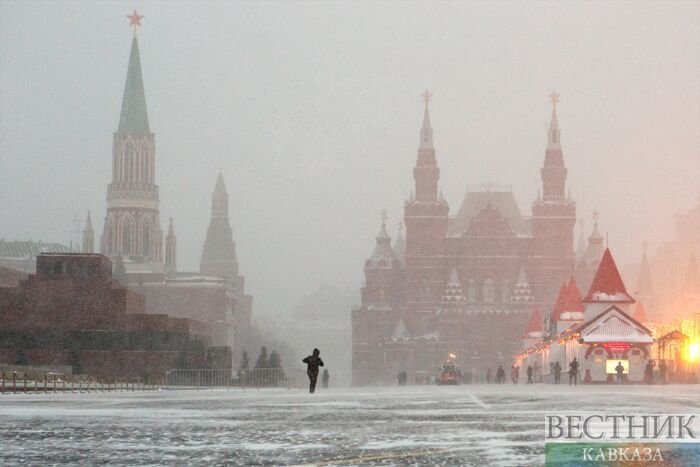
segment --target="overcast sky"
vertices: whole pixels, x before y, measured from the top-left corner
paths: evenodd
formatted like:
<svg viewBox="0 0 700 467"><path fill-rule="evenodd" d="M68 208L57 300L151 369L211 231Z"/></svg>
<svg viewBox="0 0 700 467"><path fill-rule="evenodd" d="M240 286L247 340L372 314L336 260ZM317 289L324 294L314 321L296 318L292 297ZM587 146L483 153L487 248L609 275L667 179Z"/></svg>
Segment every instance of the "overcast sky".
<svg viewBox="0 0 700 467"><path fill-rule="evenodd" d="M68 242L73 217L91 210L98 237L101 233L107 184L111 177L112 135L117 127L132 34L125 16L136 7L143 16L139 39L151 131L156 137L156 180L160 187L162 225L174 217L180 270L196 270L209 219L210 197L219 167L223 168L231 200L231 216L241 270L255 299L255 312L283 312L322 283L359 286L364 259L372 252L381 209L388 209L392 237L410 189L422 114L421 91L427 87L434 93L431 111L438 162L442 170L440 185L455 215L468 185L489 182L512 185L522 211L528 215L538 189L551 109L548 94L555 88L561 95L559 114L568 181L589 234L591 210L600 210L602 232L609 232L611 249L621 262L637 261L645 238L653 248L673 236L672 214L692 206L700 192L700 3L524 3L158 2L1 2L0 10L0 238Z"/></svg>

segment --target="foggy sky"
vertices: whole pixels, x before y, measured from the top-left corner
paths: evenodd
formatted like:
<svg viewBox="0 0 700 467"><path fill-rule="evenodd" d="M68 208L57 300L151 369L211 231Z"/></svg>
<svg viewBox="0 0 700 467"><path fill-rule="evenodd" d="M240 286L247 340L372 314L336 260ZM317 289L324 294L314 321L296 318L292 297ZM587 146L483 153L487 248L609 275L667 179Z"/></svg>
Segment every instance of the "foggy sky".
<svg viewBox="0 0 700 467"><path fill-rule="evenodd" d="M210 196L221 165L231 199L231 217L241 271L254 298L254 313L283 312L322 283L360 286L363 262L372 252L381 209L387 208L392 237L411 187L422 114L421 91L427 87L434 93L431 112L442 189L454 216L469 184L491 182L512 185L522 212L527 216L537 192L551 108L547 95L555 88L562 95L558 110L568 181L589 235L593 208L600 210L600 226L619 262L637 261L645 238L653 249L673 236L672 214L693 204L700 192L700 3L382 3L52 2L1 2L0 10L0 238L68 242L73 217L91 210L99 245L111 171L112 134L117 129L132 32L125 17L136 7L143 16L139 40L150 125L156 139L156 182L160 187L162 228L174 217L180 270L196 270L209 219Z"/></svg>

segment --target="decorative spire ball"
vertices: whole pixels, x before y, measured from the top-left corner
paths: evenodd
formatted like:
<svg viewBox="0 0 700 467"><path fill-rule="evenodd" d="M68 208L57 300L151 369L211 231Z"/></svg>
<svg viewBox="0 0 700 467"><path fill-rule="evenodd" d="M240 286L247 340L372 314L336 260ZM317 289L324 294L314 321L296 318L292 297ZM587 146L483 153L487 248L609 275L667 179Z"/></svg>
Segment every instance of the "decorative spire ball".
<svg viewBox="0 0 700 467"><path fill-rule="evenodd" d="M142 16L138 15L136 8L133 13L130 15L125 15L130 21L129 27L133 27L133 32L136 37L137 27L141 27L141 23L140 22L143 17L144 19L144 16Z"/></svg>

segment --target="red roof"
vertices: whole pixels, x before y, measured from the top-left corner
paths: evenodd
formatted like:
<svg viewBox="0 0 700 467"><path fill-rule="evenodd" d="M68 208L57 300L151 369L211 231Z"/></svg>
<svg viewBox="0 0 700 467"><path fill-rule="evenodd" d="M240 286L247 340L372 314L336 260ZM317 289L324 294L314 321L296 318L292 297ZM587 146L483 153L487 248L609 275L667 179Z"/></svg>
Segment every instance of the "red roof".
<svg viewBox="0 0 700 467"><path fill-rule="evenodd" d="M568 287L569 291L569 295L568 311L578 311L583 312L584 308L583 304L581 300L581 295L574 277L572 276L569 282Z"/></svg>
<svg viewBox="0 0 700 467"><path fill-rule="evenodd" d="M561 314L565 312L583 312L584 308L581 299L580 293L574 278L572 277L568 284L562 284L558 297L553 308L552 319L557 320L561 320Z"/></svg>
<svg viewBox="0 0 700 467"><path fill-rule="evenodd" d="M644 307L641 301L638 301L636 305L632 318L641 323L648 323L649 321Z"/></svg>
<svg viewBox="0 0 700 467"><path fill-rule="evenodd" d="M617 267L611 254L610 250L606 248L588 293L583 302L629 303L634 303L635 301L627 292Z"/></svg>
<svg viewBox="0 0 700 467"><path fill-rule="evenodd" d="M525 333L525 337L529 337L529 333L541 333L543 329L542 321L542 317L539 308L535 306L529 323L527 329Z"/></svg>
<svg viewBox="0 0 700 467"><path fill-rule="evenodd" d="M568 291L566 284L564 283L560 288L559 294L557 298L553 307L552 316L552 320L559 320L562 312L565 311L565 306L566 298Z"/></svg>

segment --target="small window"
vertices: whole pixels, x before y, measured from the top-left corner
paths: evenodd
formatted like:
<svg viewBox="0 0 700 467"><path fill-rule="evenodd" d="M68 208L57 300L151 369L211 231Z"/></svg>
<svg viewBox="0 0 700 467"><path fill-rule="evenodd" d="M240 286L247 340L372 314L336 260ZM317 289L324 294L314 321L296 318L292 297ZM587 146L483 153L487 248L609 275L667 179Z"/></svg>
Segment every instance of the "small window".
<svg viewBox="0 0 700 467"><path fill-rule="evenodd" d="M501 292L502 298L502 302L509 302L511 293L510 292L510 285L508 279L504 279L502 282Z"/></svg>
<svg viewBox="0 0 700 467"><path fill-rule="evenodd" d="M378 290L378 301L382 302L385 301L385 290L383 287Z"/></svg>
<svg viewBox="0 0 700 467"><path fill-rule="evenodd" d="M483 302L493 302L495 299L495 285L493 279L485 279L483 287Z"/></svg>
<svg viewBox="0 0 700 467"><path fill-rule="evenodd" d="M474 279L470 279L469 281L468 290L468 301L474 303L472 302L476 302L476 287Z"/></svg>

